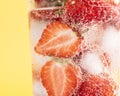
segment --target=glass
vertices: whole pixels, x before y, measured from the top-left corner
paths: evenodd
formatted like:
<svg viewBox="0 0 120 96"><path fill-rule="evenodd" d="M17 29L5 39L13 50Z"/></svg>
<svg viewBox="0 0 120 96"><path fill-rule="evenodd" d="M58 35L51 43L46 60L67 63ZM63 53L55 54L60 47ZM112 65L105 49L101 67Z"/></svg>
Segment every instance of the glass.
<svg viewBox="0 0 120 96"><path fill-rule="evenodd" d="M29 0L30 5L29 9L30 37L31 46L32 62L33 87L33 96L120 96L120 91L119 87L120 85L120 6L118 1L100 0L97 1L95 0L40 0Z"/></svg>

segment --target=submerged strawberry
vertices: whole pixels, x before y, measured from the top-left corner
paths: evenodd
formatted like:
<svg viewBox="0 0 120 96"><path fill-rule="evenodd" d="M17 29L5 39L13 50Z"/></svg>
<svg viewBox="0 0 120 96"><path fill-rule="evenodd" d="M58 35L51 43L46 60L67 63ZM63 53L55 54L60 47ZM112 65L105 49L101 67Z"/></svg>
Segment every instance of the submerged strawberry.
<svg viewBox="0 0 120 96"><path fill-rule="evenodd" d="M117 87L115 83L112 79L105 76L103 76L91 75L87 77L80 86L76 93L77 94L72 95L75 96L116 96L115 89L116 91Z"/></svg>
<svg viewBox="0 0 120 96"><path fill-rule="evenodd" d="M81 27L81 25L86 25L87 23L87 25L100 22L107 22L111 20L116 17L119 13L117 7L113 4L104 0L68 0L68 2L66 4L65 8L64 17L63 17L65 22L69 25L74 26L72 27L77 26Z"/></svg>
<svg viewBox="0 0 120 96"><path fill-rule="evenodd" d="M44 87L45 87L48 94L48 96L69 96L74 91L77 86L77 83L78 85L80 78L81 80L81 74L78 73L81 73L80 69L77 68L77 66L74 66L71 64L62 63L53 61L49 61L42 67L40 75L41 79L41 81Z"/></svg>
<svg viewBox="0 0 120 96"><path fill-rule="evenodd" d="M52 7L50 8L44 8L33 10L30 12L30 17L31 17L38 20L59 20L57 21L61 20L61 18L60 13L62 12L62 8L59 8L55 7L57 8Z"/></svg>
<svg viewBox="0 0 120 96"><path fill-rule="evenodd" d="M56 21L51 23L50 23L43 32L41 37L40 39L35 47L35 51L38 53L46 56L47 55L52 56L61 57L65 58L74 56L74 55L77 51L81 43L82 39L82 38L76 36L76 35L66 24Z"/></svg>

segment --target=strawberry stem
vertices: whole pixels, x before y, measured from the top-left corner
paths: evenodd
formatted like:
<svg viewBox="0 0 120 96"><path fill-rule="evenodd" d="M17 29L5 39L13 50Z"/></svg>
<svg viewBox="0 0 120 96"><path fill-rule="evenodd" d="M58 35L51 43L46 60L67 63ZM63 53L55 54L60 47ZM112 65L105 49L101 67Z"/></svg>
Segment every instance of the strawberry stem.
<svg viewBox="0 0 120 96"><path fill-rule="evenodd" d="M52 59L56 62L58 62L64 64L68 63L70 61L67 57L66 59L64 58L53 57Z"/></svg>
<svg viewBox="0 0 120 96"><path fill-rule="evenodd" d="M90 30L88 29L90 28L85 28L87 29L82 30L81 35L82 35Z"/></svg>

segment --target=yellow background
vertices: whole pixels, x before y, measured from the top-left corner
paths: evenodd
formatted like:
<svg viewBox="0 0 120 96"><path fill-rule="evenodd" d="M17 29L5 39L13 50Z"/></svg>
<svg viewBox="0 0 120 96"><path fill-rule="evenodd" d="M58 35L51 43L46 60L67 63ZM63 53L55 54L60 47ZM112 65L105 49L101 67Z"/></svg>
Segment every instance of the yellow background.
<svg viewBox="0 0 120 96"><path fill-rule="evenodd" d="M31 62L30 58L31 58L30 54L30 50L29 45L30 47L29 39L28 20L27 10L28 4L27 0L0 0L0 96L32 96L32 89L31 66Z"/></svg>

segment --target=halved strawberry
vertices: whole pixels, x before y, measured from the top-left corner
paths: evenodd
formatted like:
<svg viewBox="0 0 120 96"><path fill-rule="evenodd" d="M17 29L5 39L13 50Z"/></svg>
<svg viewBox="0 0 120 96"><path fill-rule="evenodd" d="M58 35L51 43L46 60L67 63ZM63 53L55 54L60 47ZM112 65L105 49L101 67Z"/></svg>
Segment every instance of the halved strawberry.
<svg viewBox="0 0 120 96"><path fill-rule="evenodd" d="M81 74L78 73L81 73L80 69L75 66L71 65L72 64L61 63L53 61L49 61L42 67L40 75L41 79L41 81L44 87L45 87L48 94L48 96L69 96L74 91L77 86L77 83L78 85L80 78L81 80Z"/></svg>
<svg viewBox="0 0 120 96"><path fill-rule="evenodd" d="M76 34L65 24L57 21L53 21L55 22L50 23L43 32L41 37L36 46L35 47L35 51L40 54L45 55L47 55L59 57L65 57L63 58L71 57L76 53L81 43L82 39L82 38L76 36Z"/></svg>
<svg viewBox="0 0 120 96"><path fill-rule="evenodd" d="M87 77L80 86L76 93L77 94L72 95L75 96L117 96L115 92L116 92L117 88L117 86L115 82L110 78L107 76L101 76L95 75L91 75Z"/></svg>

